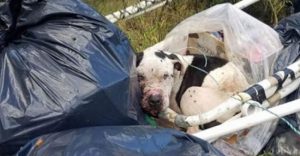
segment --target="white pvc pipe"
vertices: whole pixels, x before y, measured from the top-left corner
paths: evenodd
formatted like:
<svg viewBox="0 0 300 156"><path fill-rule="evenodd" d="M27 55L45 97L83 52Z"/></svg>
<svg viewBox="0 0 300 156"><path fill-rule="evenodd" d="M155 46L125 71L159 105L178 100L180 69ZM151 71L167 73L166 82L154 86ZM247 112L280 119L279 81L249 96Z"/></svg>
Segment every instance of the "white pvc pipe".
<svg viewBox="0 0 300 156"><path fill-rule="evenodd" d="M148 12L160 7L166 4L167 1L173 1L171 0L146 0L139 2L140 3L128 7L122 10L117 11L111 14L105 16L110 22L114 23L121 19L125 19L135 17L140 15L146 12ZM239 8L242 9L247 7L259 1L260 0L244 0L234 4L234 5ZM158 3L159 2L161 3Z"/></svg>
<svg viewBox="0 0 300 156"><path fill-rule="evenodd" d="M161 2L152 6L151 7L139 12L128 17L127 19L133 18L141 15L147 12L149 12L156 9L161 7L165 5L167 2L168 1L165 1Z"/></svg>
<svg viewBox="0 0 300 156"><path fill-rule="evenodd" d="M162 6L168 1L166 0L145 0L140 2L139 3L128 7L122 10L117 11L111 14L105 16L109 21L113 23L119 21L117 20L133 17L141 14L152 10ZM171 0L167 0L169 1Z"/></svg>
<svg viewBox="0 0 300 156"><path fill-rule="evenodd" d="M194 136L202 139L207 141L211 141L219 138L220 137L225 136L230 134L259 124L262 123L276 119L278 119L278 117L274 115L267 111L262 111L242 118L227 122L222 124L200 132L193 134ZM280 117L281 117L298 112L300 112L300 99L298 99L269 109L268 110L276 114Z"/></svg>
<svg viewBox="0 0 300 156"><path fill-rule="evenodd" d="M262 103L262 106L266 108L271 106L275 104L274 103L279 101L279 100L284 98L290 94L294 91L299 88L300 82L300 78L299 78L297 79L296 79L288 85L274 93L272 96ZM257 107L253 108L255 106L253 106L249 104L245 103L242 107L242 112L243 116L250 115L253 113L255 113L261 111L261 109Z"/></svg>
<svg viewBox="0 0 300 156"><path fill-rule="evenodd" d="M235 4L233 5L240 9L243 9L259 1L260 0L243 0L239 2L238 2Z"/></svg>
<svg viewBox="0 0 300 156"><path fill-rule="evenodd" d="M209 111L208 112L197 115L191 116L186 117L185 122L189 123L191 126L200 125L211 122L217 119L228 112L229 110L233 110L236 109L242 105L244 101L247 101L251 99L251 97L247 94L240 93L237 95L233 95L235 96L231 97L221 104Z"/></svg>
<svg viewBox="0 0 300 156"><path fill-rule="evenodd" d="M228 110L232 110L237 108L241 106L243 102L247 101L251 99L250 95L244 93L240 93L230 98L223 103L208 112L197 115L190 116L186 117L180 117L176 118L179 120L175 120L175 124L179 126L184 126L183 124L187 123L192 126L204 124L215 120L228 112ZM289 90L288 92L294 91L290 89L297 89L298 85L290 78L292 77L288 77L285 82L282 86L283 87L282 91L287 92L287 91L283 89L287 89ZM288 66L287 68L295 72L295 77L298 79L300 75L300 60L299 60L294 63ZM269 90L276 91L271 87L272 88L268 88L266 87L270 87L270 83L268 81L264 80L258 83L258 84L267 88L264 88L265 92L269 92ZM290 84L293 83L296 85L294 87L284 88ZM276 92L273 92L273 93L266 96L266 98L270 98L270 96ZM274 84L273 85L277 87L278 82ZM281 93L280 93L281 98L284 98L281 96L285 94ZM267 85L263 84L267 83ZM239 98L242 97L242 99Z"/></svg>
<svg viewBox="0 0 300 156"><path fill-rule="evenodd" d="M285 87L279 90L278 93L280 95L281 99L287 96L297 89L299 88L300 82L300 78L297 79L292 82L292 83Z"/></svg>
<svg viewBox="0 0 300 156"><path fill-rule="evenodd" d="M142 1L137 4L130 6L122 10L117 11L111 14L105 16L109 21L113 23L119 20L120 19L125 18L140 11L140 9L144 9L145 8L155 2L153 1L155 0L144 0L146 1Z"/></svg>

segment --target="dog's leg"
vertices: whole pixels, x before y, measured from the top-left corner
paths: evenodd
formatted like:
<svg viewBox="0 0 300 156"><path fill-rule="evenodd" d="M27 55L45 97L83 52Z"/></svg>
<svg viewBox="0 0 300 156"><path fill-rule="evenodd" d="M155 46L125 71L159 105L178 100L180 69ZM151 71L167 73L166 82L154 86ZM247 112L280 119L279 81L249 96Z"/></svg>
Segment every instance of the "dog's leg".
<svg viewBox="0 0 300 156"><path fill-rule="evenodd" d="M183 114L188 116L192 115L196 115L207 112L211 110L226 100L231 96L227 94L228 93L216 89L200 87L190 87L183 95L182 97L180 106ZM218 122L222 123L233 116L238 110L230 110L229 112L217 119ZM195 131L195 128L192 128L191 131Z"/></svg>
<svg viewBox="0 0 300 156"><path fill-rule="evenodd" d="M189 87L183 95L181 101L180 106L183 114L186 115L195 115L206 112L217 106L224 101L230 97L230 96L223 92L216 89L200 87Z"/></svg>

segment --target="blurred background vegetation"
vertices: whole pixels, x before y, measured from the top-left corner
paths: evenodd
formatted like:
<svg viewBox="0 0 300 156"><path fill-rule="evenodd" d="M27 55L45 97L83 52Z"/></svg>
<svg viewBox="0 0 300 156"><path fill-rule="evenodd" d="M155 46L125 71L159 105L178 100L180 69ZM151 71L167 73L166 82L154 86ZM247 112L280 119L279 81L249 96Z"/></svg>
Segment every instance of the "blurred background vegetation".
<svg viewBox="0 0 300 156"><path fill-rule="evenodd" d="M122 31L126 33L133 47L137 51L141 51L150 46L164 39L165 35L181 21L190 16L214 5L226 2L235 3L240 0L173 0L162 7L153 11L144 14L130 19L118 21L116 24ZM289 0L261 0L261 1L245 9L246 12L258 19L271 26L276 26L277 22L281 19L289 14L290 10L288 6L292 2ZM85 0L88 4L94 8L103 15L107 15L121 9L123 9L131 5L138 3L141 0Z"/></svg>

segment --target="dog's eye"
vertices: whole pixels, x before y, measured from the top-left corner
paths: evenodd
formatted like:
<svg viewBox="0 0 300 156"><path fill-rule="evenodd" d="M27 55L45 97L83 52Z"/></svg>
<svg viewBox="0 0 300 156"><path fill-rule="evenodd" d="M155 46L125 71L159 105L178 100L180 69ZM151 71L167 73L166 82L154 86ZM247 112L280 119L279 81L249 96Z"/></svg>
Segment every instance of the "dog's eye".
<svg viewBox="0 0 300 156"><path fill-rule="evenodd" d="M138 81L142 81L146 78L144 76L139 74L138 77Z"/></svg>
<svg viewBox="0 0 300 156"><path fill-rule="evenodd" d="M169 77L169 74L164 74L163 77L164 81L165 80Z"/></svg>

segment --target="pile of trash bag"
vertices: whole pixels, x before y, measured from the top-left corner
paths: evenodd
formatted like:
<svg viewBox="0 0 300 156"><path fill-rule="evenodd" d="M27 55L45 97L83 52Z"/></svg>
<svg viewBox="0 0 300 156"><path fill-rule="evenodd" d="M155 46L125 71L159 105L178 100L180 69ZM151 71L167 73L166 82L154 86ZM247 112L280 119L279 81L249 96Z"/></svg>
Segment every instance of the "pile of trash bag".
<svg viewBox="0 0 300 156"><path fill-rule="evenodd" d="M40 155L62 155L67 152L71 155L96 155L100 154L113 155L169 155L224 155L211 144L182 132L172 129L146 127L144 114L139 106L140 92L135 71L135 54L127 38L120 30L101 15L79 0L11 0L0 4L0 114L0 155L11 155L15 154L19 156ZM156 48L165 50L186 51L189 33L215 32L224 43L225 50L233 53L226 56L236 56L249 62L241 69L249 69L245 72L253 76L249 82L256 82L263 79L271 73L271 65L274 61L282 46L275 31L229 4L222 4L207 11L188 18L172 30L162 42L147 50L152 50ZM284 47L274 65L275 72L284 68L298 59L300 52L300 14L296 14L281 21L276 28ZM273 132L276 123L270 122L250 130L247 136L233 146L223 147L233 152L241 152L246 155L250 153L257 154L265 144ZM296 135L281 122L264 150L280 155L300 153L299 143ZM300 125L300 113L288 117L294 126ZM290 101L300 97L300 89L284 99ZM253 50L262 56L258 60L249 50L246 54L241 49ZM246 47L235 43L244 43L243 38L247 40ZM261 40L268 40L271 44L267 44ZM239 27L249 21L246 27ZM220 12L223 16L217 16L216 12ZM197 25L186 30L189 25ZM236 18L223 18L231 15ZM260 132L265 136L256 136ZM179 44L174 45L174 38ZM204 27L199 27L199 22ZM250 44L253 49L247 47ZM224 21L223 19L233 19ZM217 20L212 17L216 16Z"/></svg>
<svg viewBox="0 0 300 156"><path fill-rule="evenodd" d="M108 125L136 125L144 122L143 114L139 106L139 89L134 71L135 67L135 54L126 36L114 25L87 5L79 0L11 0L1 5L0 12L1 25L0 38L1 53L0 53L0 155L10 154L15 152L28 141L42 134L81 127Z"/></svg>
<svg viewBox="0 0 300 156"><path fill-rule="evenodd" d="M88 155L106 154L111 155L127 154L140 155L184 154L223 155L212 146L206 142L175 130L144 127L145 117L139 105L140 97L140 92L135 71L135 54L127 38L120 30L101 15L79 0L10 0L0 4L0 88L0 155L3 156L16 154L21 155L52 155L66 153Z"/></svg>

